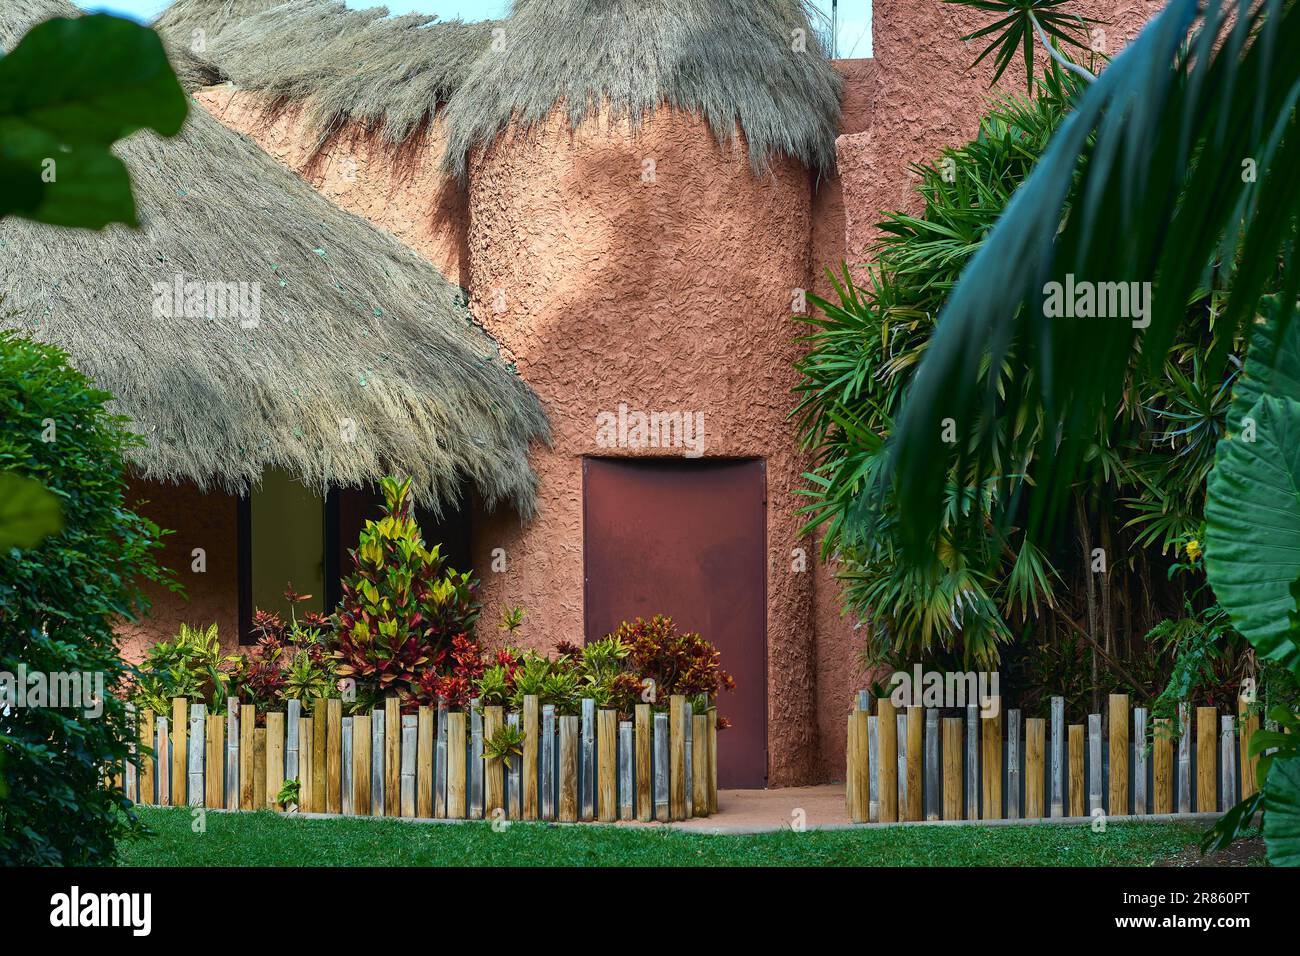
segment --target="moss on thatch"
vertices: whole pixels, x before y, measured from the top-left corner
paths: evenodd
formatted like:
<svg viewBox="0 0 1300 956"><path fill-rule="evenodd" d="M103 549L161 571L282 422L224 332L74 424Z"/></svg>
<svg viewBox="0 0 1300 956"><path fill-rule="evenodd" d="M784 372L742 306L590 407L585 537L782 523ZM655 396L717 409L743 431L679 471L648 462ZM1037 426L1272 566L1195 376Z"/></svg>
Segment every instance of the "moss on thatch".
<svg viewBox="0 0 1300 956"><path fill-rule="evenodd" d="M308 120L320 143L350 120L382 135L390 145L405 141L445 104L450 133L447 165L462 173L469 150L491 141L512 125L524 132L563 103L574 127L608 104L612 121L629 117L634 127L663 104L704 116L720 142L731 143L743 132L754 167L761 169L773 154L794 156L813 168L831 167L839 120L840 79L824 56L807 0L517 0L507 20L476 23L436 22L424 16L389 17L382 7L357 12L324 0L295 0L233 21L220 9L228 0L176 0L182 10L159 22L166 32L191 28L207 14L221 30L208 40L207 54L238 87L268 93L273 103L308 102Z"/></svg>
<svg viewBox="0 0 1300 956"><path fill-rule="evenodd" d="M195 107L181 135L168 141L143 131L116 148L132 173L142 229L62 230L8 218L0 223L0 288L5 294L2 323L63 346L80 369L116 397L115 405L148 440L131 461L146 478L183 480L239 492L258 481L265 467L287 469L318 490L331 484L358 485L395 471L411 475L423 501L435 507L456 497L463 480L473 484L488 504L509 500L525 515L533 513L536 480L527 459L530 441L548 437L548 425L536 397L499 355L494 342L473 322L460 294L434 267L387 234L336 207L254 145ZM228 306L191 318L158 314L179 277L184 282L259 284L261 302L256 324ZM73 12L63 0L7 0L0 12L0 43L11 45L33 21Z"/></svg>
<svg viewBox="0 0 1300 956"><path fill-rule="evenodd" d="M520 133L549 116L557 103L564 105L574 128L609 103L611 119L629 118L634 128L661 104L702 115L721 142L730 143L743 131L752 164L760 170L772 154L794 156L812 168L831 168L840 114L840 79L822 52L805 0L517 0L498 44L481 56L447 108L449 166L462 174L469 151L496 138L513 124Z"/></svg>

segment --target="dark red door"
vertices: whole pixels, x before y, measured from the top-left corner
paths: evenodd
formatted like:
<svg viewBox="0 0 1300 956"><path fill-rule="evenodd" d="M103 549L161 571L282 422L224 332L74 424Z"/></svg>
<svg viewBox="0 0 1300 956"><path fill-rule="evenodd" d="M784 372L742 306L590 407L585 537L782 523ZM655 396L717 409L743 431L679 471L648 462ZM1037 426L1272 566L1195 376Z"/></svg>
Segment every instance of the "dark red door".
<svg viewBox="0 0 1300 956"><path fill-rule="evenodd" d="M717 763L720 788L758 788L766 786L766 685L765 470L762 461L584 458L585 639L592 641L611 633L621 621L661 614L670 615L682 630L697 631L719 649L723 667L736 678L736 690L722 694L716 706L732 725L720 737Z"/></svg>

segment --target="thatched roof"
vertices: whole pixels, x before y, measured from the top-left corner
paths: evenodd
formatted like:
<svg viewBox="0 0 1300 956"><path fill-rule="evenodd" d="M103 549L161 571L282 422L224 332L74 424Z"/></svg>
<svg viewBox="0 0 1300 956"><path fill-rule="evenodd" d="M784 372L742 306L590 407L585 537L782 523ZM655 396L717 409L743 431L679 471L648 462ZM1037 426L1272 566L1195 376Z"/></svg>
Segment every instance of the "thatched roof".
<svg viewBox="0 0 1300 956"><path fill-rule="evenodd" d="M813 168L831 167L839 120L840 79L822 52L811 4L799 0L517 0L507 19L479 23L443 22L422 16L389 17L384 7L356 12L325 0L296 0L233 20L225 0L177 0L158 24L177 43L198 24L207 23L207 55L241 88L267 93L275 101L309 102L309 120L320 141L349 120L382 134L391 145L402 142L445 106L450 132L447 165L462 173L469 150L494 139L513 123L523 132L564 103L574 127L608 104L611 119L630 118L635 126L664 103L705 117L720 142L731 143L743 132L754 167L761 169L773 154L794 156Z"/></svg>
<svg viewBox="0 0 1300 956"><path fill-rule="evenodd" d="M5 295L2 324L61 345L92 380L116 396L115 405L149 441L131 460L141 475L242 491L268 467L286 468L314 487L361 484L395 471L409 474L428 505L455 498L461 481L472 483L488 503L510 500L526 515L533 511L536 479L527 461L529 441L548 438L547 422L536 397L499 355L495 344L472 320L460 293L434 267L389 235L335 206L252 144L195 107L181 135L168 141L143 131L116 148L132 173L142 230L67 231L11 219L0 221L0 289ZM260 317L211 299L197 318L159 315L178 281L259 285ZM34 20L76 12L63 0L5 0L0 12L0 43L10 46Z"/></svg>

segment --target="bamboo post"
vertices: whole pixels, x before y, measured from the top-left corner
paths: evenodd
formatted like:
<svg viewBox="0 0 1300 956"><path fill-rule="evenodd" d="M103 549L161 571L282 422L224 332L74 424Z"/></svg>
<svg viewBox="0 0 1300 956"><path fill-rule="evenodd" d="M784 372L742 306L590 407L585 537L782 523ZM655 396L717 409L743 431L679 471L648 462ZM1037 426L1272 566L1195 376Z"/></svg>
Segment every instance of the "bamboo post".
<svg viewBox="0 0 1300 956"><path fill-rule="evenodd" d="M1152 779L1154 796L1153 803L1153 812L1157 814L1171 813L1173 809L1172 791L1173 781L1173 759L1171 722L1169 718L1156 718L1153 723L1154 727L1152 751Z"/></svg>
<svg viewBox="0 0 1300 956"><path fill-rule="evenodd" d="M435 780L434 813L437 818L445 818L447 814L448 737L448 701L444 698L439 696L437 711L437 737L434 774Z"/></svg>
<svg viewBox="0 0 1300 956"><path fill-rule="evenodd" d="M1003 766L1002 727L1003 719L1000 697L989 697L988 702L993 714L981 717L982 727L982 749L983 785L982 790L984 819L1001 819L1003 814L1002 801L1002 770Z"/></svg>
<svg viewBox="0 0 1300 956"><path fill-rule="evenodd" d="M1217 714L1214 707L1197 707L1197 766L1196 770L1197 782L1197 811L1202 813L1217 811L1217 781L1215 753L1215 745Z"/></svg>
<svg viewBox="0 0 1300 956"><path fill-rule="evenodd" d="M401 769L401 750L403 725L399 699L394 696L384 699L385 706L384 778L385 815L392 817L402 816Z"/></svg>
<svg viewBox="0 0 1300 956"><path fill-rule="evenodd" d="M312 758L311 796L313 812L321 813L329 812L327 776L329 759L328 754L328 699L319 697L313 700L312 717L313 717Z"/></svg>
<svg viewBox="0 0 1300 956"><path fill-rule="evenodd" d="M253 809L258 810L266 809L267 804L266 784L267 780L267 737L265 727L254 729L253 750Z"/></svg>
<svg viewBox="0 0 1300 956"><path fill-rule="evenodd" d="M434 711L430 705L420 705L417 714L417 798L416 815L422 818L432 818L434 814L433 778L434 770Z"/></svg>
<svg viewBox="0 0 1300 956"><path fill-rule="evenodd" d="M254 797L255 787L254 778L254 741L256 725L256 716L255 707L250 704L243 704L240 709L240 760L239 764L240 780L240 799L239 806L241 810L255 810ZM320 811L321 807L314 801L317 794L313 793L313 810ZM319 756L313 752L313 757Z"/></svg>
<svg viewBox="0 0 1300 956"><path fill-rule="evenodd" d="M399 812L402 817L413 818L417 810L416 794L418 730L418 714L400 716L399 765Z"/></svg>
<svg viewBox="0 0 1300 956"><path fill-rule="evenodd" d="M1220 718L1221 733L1220 740L1221 788L1220 805L1225 811L1237 803L1236 794L1237 788L1235 760L1236 754L1236 739L1234 731L1234 717L1225 714Z"/></svg>
<svg viewBox="0 0 1300 956"><path fill-rule="evenodd" d="M1082 817L1086 815L1084 798L1085 790L1084 756L1085 748L1085 727L1081 724L1071 724L1068 728L1068 795L1069 817Z"/></svg>
<svg viewBox="0 0 1300 956"><path fill-rule="evenodd" d="M1102 732L1102 718L1100 714L1089 714L1088 719L1088 739L1089 815L1104 809L1103 800Z"/></svg>
<svg viewBox="0 0 1300 956"><path fill-rule="evenodd" d="M633 725L633 721L620 721L618 727L619 736L618 749L618 784L619 820L630 820L634 818L635 767L634 752L635 747ZM707 788L707 771L704 778L706 792L704 803L706 810L708 805ZM706 745L704 749L704 758L707 765L708 753ZM706 736L708 717L704 717L706 728Z"/></svg>
<svg viewBox="0 0 1300 956"><path fill-rule="evenodd" d="M353 717L353 766L352 775L354 792L353 801L353 810L357 815L368 816L372 813L373 800L371 791L372 777L372 715L358 714Z"/></svg>
<svg viewBox="0 0 1300 956"><path fill-rule="evenodd" d="M670 795L670 815L672 820L681 820L685 818L685 699L683 695L672 695L670 699L669 718L670 744L669 769Z"/></svg>
<svg viewBox="0 0 1300 956"><path fill-rule="evenodd" d="M225 724L223 719L215 715L206 721L206 756L204 805L210 808L220 808L224 806L224 778L223 770L225 759Z"/></svg>
<svg viewBox="0 0 1300 956"><path fill-rule="evenodd" d="M864 708L863 713L867 714L866 720L867 732L867 822L878 822L880 810L879 784L878 780L880 759L879 752L879 718Z"/></svg>
<svg viewBox="0 0 1300 956"><path fill-rule="evenodd" d="M492 818L496 810L504 811L504 802L502 767L502 759L495 757L484 757L484 818ZM486 745L504 724L503 710L501 706L491 705L483 708L483 720L482 739Z"/></svg>
<svg viewBox="0 0 1300 956"><path fill-rule="evenodd" d="M542 820L556 820L556 717L554 704L542 705L540 756L541 769L540 792L540 813Z"/></svg>
<svg viewBox="0 0 1300 956"><path fill-rule="evenodd" d="M315 812L312 802L313 797L311 783L314 773L314 747L310 744L314 737L314 718L306 716L301 716L299 722L301 741L299 760L300 768L299 807L302 812Z"/></svg>
<svg viewBox="0 0 1300 956"><path fill-rule="evenodd" d="M943 820L960 820L962 816L962 775L961 770L962 750L962 718L942 718L942 770Z"/></svg>
<svg viewBox="0 0 1300 956"><path fill-rule="evenodd" d="M564 715L559 718L559 744L558 819L563 822L577 822L579 811L578 753L580 745L580 720L578 716Z"/></svg>
<svg viewBox="0 0 1300 956"><path fill-rule="evenodd" d="M578 766L580 810L580 819L584 821L592 821L595 815L595 791L596 787L595 766L595 749L596 719L594 698L582 698L581 703L581 747Z"/></svg>
<svg viewBox="0 0 1300 956"><path fill-rule="evenodd" d="M653 717L653 734L654 778L653 795L656 821L667 822L671 817L671 788L669 767L671 746L670 741L671 736L669 714L665 713L655 713Z"/></svg>
<svg viewBox="0 0 1300 956"><path fill-rule="evenodd" d="M522 819L521 766L522 754L509 756L505 761L506 779L506 799L508 815L512 819ZM507 716L507 726L518 730L520 726L520 713L511 711Z"/></svg>
<svg viewBox="0 0 1300 956"><path fill-rule="evenodd" d="M1133 795L1133 814L1138 815L1146 815L1148 811L1147 777L1148 773L1147 766L1148 762L1146 749L1148 712L1146 708L1134 708L1133 715Z"/></svg>
<svg viewBox="0 0 1300 956"><path fill-rule="evenodd" d="M522 778L522 819L527 820L537 820L539 815L538 780L539 734L539 701L537 695L525 695L523 701L523 730L524 734Z"/></svg>
<svg viewBox="0 0 1300 956"><path fill-rule="evenodd" d="M926 711L925 720L924 766L925 776L925 819L930 820L939 820L942 815L943 793L942 789L940 759L940 715L938 709L932 708Z"/></svg>
<svg viewBox="0 0 1300 956"><path fill-rule="evenodd" d="M187 797L189 806L204 806L205 782L206 706L200 703L189 705L189 740L187 777L188 781Z"/></svg>
<svg viewBox="0 0 1300 956"><path fill-rule="evenodd" d="M1256 776L1256 767L1259 756L1250 757L1248 748L1251 736L1259 730L1259 714L1251 711L1250 701L1243 695L1238 702L1240 725L1240 746L1241 790L1243 800L1259 791Z"/></svg>
<svg viewBox="0 0 1300 956"><path fill-rule="evenodd" d="M156 770L158 793L158 805L163 806L171 805L171 744L169 732L168 720L167 716L158 716L156 720L156 727L157 739L155 747L157 766Z"/></svg>
<svg viewBox="0 0 1300 956"><path fill-rule="evenodd" d="M964 779L965 783L965 820L980 820L980 783L981 779L979 758L980 752L980 708L975 705L968 705L966 710Z"/></svg>
<svg viewBox="0 0 1300 956"><path fill-rule="evenodd" d="M480 698L475 698L470 701L469 723L470 745L469 780L469 802L468 813L470 818L477 819L483 817L484 795L484 744L483 715Z"/></svg>
<svg viewBox="0 0 1300 956"><path fill-rule="evenodd" d="M140 794L140 803L144 805L152 805L155 801L154 753L154 740L155 716L152 709L145 708L141 713L137 729L140 745L138 752L140 756L139 786Z"/></svg>
<svg viewBox="0 0 1300 956"><path fill-rule="evenodd" d="M356 815L356 787L354 774L355 762L354 752L355 718L350 715L341 719L341 813L346 816ZM268 745L268 774L270 763L270 749ZM268 716L268 731L270 730L269 715ZM268 775L268 793L270 780Z"/></svg>
<svg viewBox="0 0 1300 956"><path fill-rule="evenodd" d="M1192 732L1190 706L1187 702L1180 702L1178 709L1180 732L1178 754L1178 813L1191 813L1191 770Z"/></svg>
<svg viewBox="0 0 1300 956"><path fill-rule="evenodd" d="M1014 820L1021 818L1020 803L1022 777L1021 738L1020 734L1021 712L1017 709L1012 709L1007 712L1006 727L1007 790L1006 795L1006 818Z"/></svg>
<svg viewBox="0 0 1300 956"><path fill-rule="evenodd" d="M648 703L636 704L634 715L636 798L636 818L645 823L653 819L654 811L652 784L652 755L653 743L651 727L652 718L651 707Z"/></svg>
<svg viewBox="0 0 1300 956"><path fill-rule="evenodd" d="M447 789L446 816L452 819L464 819L467 814L467 775L466 758L467 736L467 715L462 712L449 712L447 716L448 737L447 748Z"/></svg>
<svg viewBox="0 0 1300 956"><path fill-rule="evenodd" d="M385 764L386 736L386 715L384 707L377 707L372 710L371 721L371 736L370 793L371 797L370 814L374 816L385 816L387 804L385 790L386 783Z"/></svg>
<svg viewBox="0 0 1300 956"><path fill-rule="evenodd" d="M284 772L286 780L301 780L299 762L301 702L296 699L291 699L286 702L285 735L285 761Z"/></svg>
<svg viewBox="0 0 1300 956"><path fill-rule="evenodd" d="M1109 699L1109 782L1108 815L1122 815L1129 813L1129 756L1130 738L1129 715L1129 698L1127 694L1110 694Z"/></svg>
<svg viewBox="0 0 1300 956"><path fill-rule="evenodd" d="M897 738L895 707L888 698L879 698L877 704L879 761L877 775L879 783L879 822L898 822L898 794L897 759L899 742Z"/></svg>
<svg viewBox="0 0 1300 956"><path fill-rule="evenodd" d="M342 700L338 698L330 698L326 703L326 780L325 809L327 813L341 813L342 765Z"/></svg>
<svg viewBox="0 0 1300 956"><path fill-rule="evenodd" d="M174 697L172 701L171 729L172 733L171 776L171 803L175 806L185 806L187 802L187 768L186 731L188 712L188 700L182 697Z"/></svg>
<svg viewBox="0 0 1300 956"><path fill-rule="evenodd" d="M1064 752L1065 734L1064 697L1054 695L1051 699L1050 755L1049 770L1050 792L1050 816L1057 819L1063 816L1065 807L1064 788L1065 756Z"/></svg>
<svg viewBox="0 0 1300 956"><path fill-rule="evenodd" d="M614 822L617 818L617 782L616 771L617 749L617 711L602 708L598 713L597 731L598 737L598 754L596 770L598 776L597 799L597 809L598 819L602 822Z"/></svg>
<svg viewBox="0 0 1300 956"><path fill-rule="evenodd" d="M1044 817L1044 759L1046 728L1046 722L1040 718L1030 718L1025 721L1024 819L1040 819Z"/></svg>

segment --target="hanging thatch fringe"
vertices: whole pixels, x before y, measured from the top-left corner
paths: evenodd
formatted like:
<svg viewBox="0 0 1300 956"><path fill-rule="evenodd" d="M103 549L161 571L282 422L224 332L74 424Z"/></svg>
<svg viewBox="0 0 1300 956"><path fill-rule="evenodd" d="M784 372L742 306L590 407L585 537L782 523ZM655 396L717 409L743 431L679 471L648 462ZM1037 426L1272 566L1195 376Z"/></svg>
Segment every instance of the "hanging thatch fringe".
<svg viewBox="0 0 1300 956"><path fill-rule="evenodd" d="M130 459L142 476L243 491L269 467L287 469L318 490L329 484L359 485L398 470L411 476L423 501L435 507L457 496L462 480L473 484L487 502L512 501L525 516L533 511L536 479L527 461L529 442L548 437L548 425L536 397L499 355L495 344L472 320L458 292L435 268L395 239L329 202L253 144L194 107L183 133L168 141L143 131L116 149L132 172L142 230L112 227L101 232L56 229L9 218L0 222L0 323L62 346L81 370L117 398L114 404L148 440ZM54 15L76 15L64 0L6 0L0 12L0 42L10 47L32 22ZM174 314L176 283L204 283L201 315Z"/></svg>

